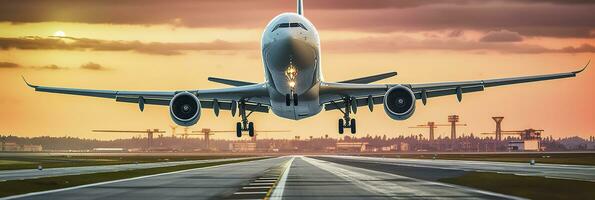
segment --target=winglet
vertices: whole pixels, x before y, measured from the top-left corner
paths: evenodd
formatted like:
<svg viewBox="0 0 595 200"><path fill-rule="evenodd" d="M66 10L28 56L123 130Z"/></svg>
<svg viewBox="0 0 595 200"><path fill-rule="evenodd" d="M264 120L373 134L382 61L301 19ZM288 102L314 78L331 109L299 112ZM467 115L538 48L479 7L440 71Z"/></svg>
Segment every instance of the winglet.
<svg viewBox="0 0 595 200"><path fill-rule="evenodd" d="M589 65L591 60L587 61L589 62L580 70L572 72L575 74L577 74L583 72L588 66Z"/></svg>
<svg viewBox="0 0 595 200"><path fill-rule="evenodd" d="M33 85L28 82L27 81L24 76L21 76L23 80L27 85L28 86L32 88L36 88L39 86Z"/></svg>

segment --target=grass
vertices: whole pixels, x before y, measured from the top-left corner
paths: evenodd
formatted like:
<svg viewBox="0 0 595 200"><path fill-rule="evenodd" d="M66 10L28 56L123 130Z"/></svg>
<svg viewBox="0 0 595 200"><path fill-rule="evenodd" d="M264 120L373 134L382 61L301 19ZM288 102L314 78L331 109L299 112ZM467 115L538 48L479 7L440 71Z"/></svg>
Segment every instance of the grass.
<svg viewBox="0 0 595 200"><path fill-rule="evenodd" d="M0 170L31 169L36 169L40 164L44 168L72 167L87 166L108 165L125 164L140 163L163 162L175 161L196 160L215 159L239 157L242 156L7 156L3 157L0 157Z"/></svg>
<svg viewBox="0 0 595 200"><path fill-rule="evenodd" d="M595 165L595 153L521 153L499 154L463 154L450 153L446 154L388 154L372 155L375 156L408 158L421 159L433 159L434 157L437 159L460 160L490 161L513 162L518 162L529 163L530 160L534 160L538 163L561 164L586 165Z"/></svg>
<svg viewBox="0 0 595 200"><path fill-rule="evenodd" d="M460 177L440 179L439 181L442 182L470 187L505 194L534 199L593 199L595 196L595 182L581 181L558 179L553 179L541 177L525 176L521 176L506 174L502 174L487 172L470 172Z"/></svg>
<svg viewBox="0 0 595 200"><path fill-rule="evenodd" d="M125 171L111 172L88 174L51 177L21 180L13 180L0 182L0 197L4 197L9 196L34 192L51 190L76 186L102 182L129 178L177 171L198 168L241 162L251 161L256 160L265 159L267 158L250 158L252 159L247 159L228 161L214 162L210 163L192 164L144 169L131 170Z"/></svg>

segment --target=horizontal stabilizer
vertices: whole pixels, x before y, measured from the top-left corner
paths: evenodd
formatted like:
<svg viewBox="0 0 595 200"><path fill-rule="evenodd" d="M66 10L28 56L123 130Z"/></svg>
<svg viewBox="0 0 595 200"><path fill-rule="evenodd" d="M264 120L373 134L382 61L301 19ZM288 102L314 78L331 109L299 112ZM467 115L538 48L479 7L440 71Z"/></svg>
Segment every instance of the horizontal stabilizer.
<svg viewBox="0 0 595 200"><path fill-rule="evenodd" d="M234 86L240 86L253 85L257 83L255 83L242 81L227 79L213 77L209 77L208 80L210 81L219 83Z"/></svg>
<svg viewBox="0 0 595 200"><path fill-rule="evenodd" d="M398 72L390 72L386 73L370 76L353 79L339 82L340 83L349 83L366 84L374 82L388 78L392 77L398 74L396 73Z"/></svg>

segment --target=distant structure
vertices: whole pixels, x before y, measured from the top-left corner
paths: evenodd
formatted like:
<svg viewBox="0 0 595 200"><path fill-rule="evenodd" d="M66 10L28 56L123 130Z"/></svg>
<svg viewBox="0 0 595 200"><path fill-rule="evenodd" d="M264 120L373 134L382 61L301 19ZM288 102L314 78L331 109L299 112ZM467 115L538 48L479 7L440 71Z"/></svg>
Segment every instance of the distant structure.
<svg viewBox="0 0 595 200"><path fill-rule="evenodd" d="M502 135L517 135L520 137L517 139L508 141L507 147L509 151L541 151L541 135L544 130L528 129L522 130L504 131L497 128L496 135L500 137L497 141L501 141ZM495 133L481 133L484 134L493 134Z"/></svg>
<svg viewBox="0 0 595 200"><path fill-rule="evenodd" d="M129 152L125 149L123 148L93 148L92 151L95 152L113 153L120 152Z"/></svg>
<svg viewBox="0 0 595 200"><path fill-rule="evenodd" d="M43 151L43 149L42 145L23 145L22 150L22 151L31 152L39 152Z"/></svg>
<svg viewBox="0 0 595 200"><path fill-rule="evenodd" d="M192 131L193 134L185 134L186 138L189 135L195 135L202 136L204 137L205 145L205 150L209 151L211 149L210 144L210 136L214 135L216 133L234 133L237 131L218 131L212 130L209 128L204 128L198 131Z"/></svg>
<svg viewBox="0 0 595 200"><path fill-rule="evenodd" d="M501 123L504 118L504 117L499 116L497 117L492 117L492 118L495 122L496 123L495 138L497 141L501 141L502 139L502 134Z"/></svg>
<svg viewBox="0 0 595 200"><path fill-rule="evenodd" d="M171 131L172 129L171 137L174 138L175 138L176 132L174 131L178 128L177 127L176 125L170 125Z"/></svg>
<svg viewBox="0 0 595 200"><path fill-rule="evenodd" d="M150 149L152 146L154 133L165 133L165 131L161 131L158 129L148 129L143 131L137 130L93 130L93 132L115 133L146 133L147 135L147 149Z"/></svg>
<svg viewBox="0 0 595 200"><path fill-rule="evenodd" d="M369 144L366 142L337 142L336 145L336 151L339 152L361 152L366 151L366 146Z"/></svg>
<svg viewBox="0 0 595 200"><path fill-rule="evenodd" d="M408 128L428 128L429 130L429 140L432 141L434 140L435 134L435 128L436 128L441 125L439 125L435 124L435 122L426 122L428 123L424 125L424 124L411 127Z"/></svg>
<svg viewBox="0 0 595 200"><path fill-rule="evenodd" d="M427 122L427 124L423 124L411 127L408 128L428 128L429 130L429 139L430 141L434 141L435 139L435 129L439 127L440 126L451 126L451 138L452 138L454 134L455 139L456 137L456 126L466 126L466 124L456 124L456 121L453 125L453 123L449 124L437 124L434 122ZM458 115L456 120L458 121ZM420 135L420 139L422 138ZM452 115L455 116L457 115Z"/></svg>
<svg viewBox="0 0 595 200"><path fill-rule="evenodd" d="M1 147L1 151L5 151L6 138L8 137L5 136L0 136Z"/></svg>
<svg viewBox="0 0 595 200"><path fill-rule="evenodd" d="M2 146L3 151L20 151L20 146L17 144L13 142L6 142L4 143L3 144L3 148Z"/></svg>
<svg viewBox="0 0 595 200"><path fill-rule="evenodd" d="M457 138L456 127L459 126L467 126L467 124L457 124L458 121L459 123L459 116L457 115L452 115L448 116L448 121L451 125L451 140L453 140Z"/></svg>
<svg viewBox="0 0 595 200"><path fill-rule="evenodd" d="M230 143L229 146L230 151L235 152L255 152L256 150L256 143L252 142L237 142L235 143Z"/></svg>

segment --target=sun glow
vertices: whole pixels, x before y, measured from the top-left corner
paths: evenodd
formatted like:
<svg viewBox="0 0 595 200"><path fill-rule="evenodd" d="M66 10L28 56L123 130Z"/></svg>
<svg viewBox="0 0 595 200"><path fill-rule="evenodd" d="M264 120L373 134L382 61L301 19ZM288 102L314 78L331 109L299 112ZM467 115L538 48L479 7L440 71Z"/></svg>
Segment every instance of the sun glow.
<svg viewBox="0 0 595 200"><path fill-rule="evenodd" d="M56 31L53 35L53 36L60 37L65 37L66 36L64 31L58 30L60 31Z"/></svg>

